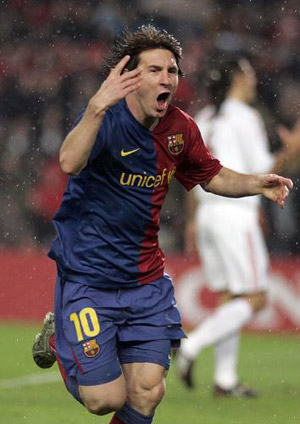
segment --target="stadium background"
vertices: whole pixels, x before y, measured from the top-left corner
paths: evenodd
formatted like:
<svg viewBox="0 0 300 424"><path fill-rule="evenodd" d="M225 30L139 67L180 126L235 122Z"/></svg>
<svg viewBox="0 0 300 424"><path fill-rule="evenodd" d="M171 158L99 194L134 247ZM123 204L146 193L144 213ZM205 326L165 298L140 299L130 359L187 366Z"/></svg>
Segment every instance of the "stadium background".
<svg viewBox="0 0 300 424"><path fill-rule="evenodd" d="M126 27L133 28L149 22L166 29L181 40L184 53L182 66L187 75L181 80L175 103L193 115L209 101L203 82L203 71L216 53L242 53L250 57L258 75L259 95L257 106L263 114L270 140L270 149L274 151L280 147L275 127L282 123L291 128L299 116L300 94L300 8L298 0L185 0L138 0L74 1L44 0L2 0L0 4L0 32L1 48L0 71L0 235L0 333L11 361L12 369L0 367L0 388L6 387L3 378L36 371L25 366L27 359L20 360L20 332L24 336L27 352L36 329L32 323L40 321L46 311L52 307L54 264L45 257L54 232L50 220L57 208L66 183L66 178L60 171L57 161L59 147L74 117L98 88L103 78L103 58L114 39ZM263 338L267 340L266 333L293 332L287 352L295 352L300 322L300 247L299 238L300 224L299 191L300 160L296 159L288 174L293 179L295 187L284 212L269 203L263 203L262 222L271 258L271 286L269 308L252 324L251 329L263 331ZM181 187L174 182L163 211L160 237L162 246L167 255L167 268L174 278L178 300L183 313L185 325L191 327L208 313L216 299L206 288L200 265L196 258L185 258L183 252L183 232L185 221L184 193ZM270 342L258 341L260 358L267 354ZM290 406L291 421L274 419L261 422L293 422L297 415ZM295 397L298 392L290 379L285 381ZM26 415L21 410L14 423L25 422ZM21 322L25 325L16 327L11 322ZM249 341L245 343L255 346L254 338ZM218 423L207 418L206 423ZM284 353L278 361L284 361Z"/></svg>
<svg viewBox="0 0 300 424"><path fill-rule="evenodd" d="M0 26L1 46L0 79L1 102L0 111L0 183L1 187L0 208L0 258L3 263L8 254L10 258L2 272L1 283L3 305L0 309L0 317L14 317L16 309L25 311L26 305L20 307L14 298L15 309L11 307L11 292L7 293L6 288L22 290L26 289L29 299L40 284L47 282L48 287L53 287L53 272L46 279L31 271L35 267L44 268L44 257L53 236L51 219L58 207L67 179L60 171L57 160L58 150L68 128L78 112L98 88L103 78L103 58L114 39L125 27L134 28L145 23L153 23L168 30L182 41L184 54L182 66L187 76L181 80L175 103L193 115L209 101L203 82L203 72L216 53L241 53L250 57L258 73L259 97L257 104L265 119L270 139L270 149L275 150L280 146L275 127L281 123L291 127L299 117L300 91L300 50L299 46L300 26L298 1L225 1L208 0L122 1L56 1L13 0L1 3ZM284 212L270 203L265 204L262 220L272 260L288 288L292 285L290 297L299 291L299 274L296 267L287 269L284 262L295 262L300 252L299 233L300 229L299 186L300 160L296 160L288 175L293 179L295 186ZM166 262L173 276L173 254L182 259L185 214L183 189L174 182L163 211L160 238L163 249L171 259ZM26 313L37 319L33 304ZM298 317L288 324L299 325ZM283 313L289 313L285 304Z"/></svg>

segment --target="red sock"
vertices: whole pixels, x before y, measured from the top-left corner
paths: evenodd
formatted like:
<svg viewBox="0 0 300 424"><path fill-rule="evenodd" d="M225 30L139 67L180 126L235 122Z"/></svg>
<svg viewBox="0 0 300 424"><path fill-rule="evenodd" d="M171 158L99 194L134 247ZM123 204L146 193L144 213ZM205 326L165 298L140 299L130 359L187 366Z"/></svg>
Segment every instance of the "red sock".
<svg viewBox="0 0 300 424"><path fill-rule="evenodd" d="M112 418L112 419L109 424L125 424L124 422L120 420L121 419L117 417L115 413L113 417Z"/></svg>

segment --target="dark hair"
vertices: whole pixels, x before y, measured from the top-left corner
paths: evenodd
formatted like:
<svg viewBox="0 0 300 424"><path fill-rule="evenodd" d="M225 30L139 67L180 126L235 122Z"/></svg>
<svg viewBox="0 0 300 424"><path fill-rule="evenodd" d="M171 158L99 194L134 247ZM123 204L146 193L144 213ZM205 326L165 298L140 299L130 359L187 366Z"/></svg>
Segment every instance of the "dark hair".
<svg viewBox="0 0 300 424"><path fill-rule="evenodd" d="M174 55L179 71L179 75L183 75L180 68L179 63L182 57L182 49L179 41L165 30L161 30L150 24L148 25L143 25L133 32L125 30L120 38L117 38L109 56L106 60L105 67L106 74L125 56L129 54L131 58L129 62L126 66L127 69L131 70L137 67L139 60L139 55L144 51L154 49L165 49L170 51Z"/></svg>
<svg viewBox="0 0 300 424"><path fill-rule="evenodd" d="M206 78L206 85L210 94L212 102L216 109L217 114L221 105L225 99L227 93L232 84L233 78L235 74L242 71L240 63L243 58L239 56L239 58L230 59L225 61L221 61L219 66L215 66L208 70Z"/></svg>

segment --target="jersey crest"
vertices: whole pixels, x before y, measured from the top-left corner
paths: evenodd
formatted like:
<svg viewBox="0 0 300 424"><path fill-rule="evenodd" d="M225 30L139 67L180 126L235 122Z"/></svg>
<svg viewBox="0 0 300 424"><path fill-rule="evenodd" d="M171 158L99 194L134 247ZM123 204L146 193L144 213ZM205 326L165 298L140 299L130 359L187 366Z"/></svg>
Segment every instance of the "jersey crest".
<svg viewBox="0 0 300 424"><path fill-rule="evenodd" d="M183 151L184 147L184 143L183 134L181 133L182 134L178 134L167 136L168 142L168 149L171 154L176 155L180 154Z"/></svg>
<svg viewBox="0 0 300 424"><path fill-rule="evenodd" d="M84 351L85 356L92 358L96 357L99 353L100 352L100 348L95 338L91 340L86 342L82 344Z"/></svg>

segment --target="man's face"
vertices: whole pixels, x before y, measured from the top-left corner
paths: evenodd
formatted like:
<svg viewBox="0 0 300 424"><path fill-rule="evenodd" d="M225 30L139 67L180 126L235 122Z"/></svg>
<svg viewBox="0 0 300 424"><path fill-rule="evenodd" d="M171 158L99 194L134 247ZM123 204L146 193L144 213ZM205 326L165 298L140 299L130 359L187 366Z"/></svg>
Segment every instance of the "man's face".
<svg viewBox="0 0 300 424"><path fill-rule="evenodd" d="M149 121L158 119L164 116L171 101L176 91L178 84L178 68L175 57L169 50L163 49L153 49L145 51L140 54L139 62L138 66L142 69L141 74L141 85L133 94L135 98L136 112L138 116L138 120L143 123Z"/></svg>

